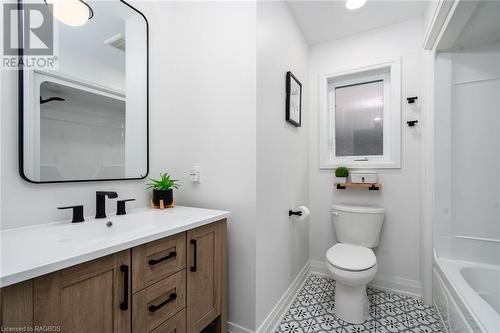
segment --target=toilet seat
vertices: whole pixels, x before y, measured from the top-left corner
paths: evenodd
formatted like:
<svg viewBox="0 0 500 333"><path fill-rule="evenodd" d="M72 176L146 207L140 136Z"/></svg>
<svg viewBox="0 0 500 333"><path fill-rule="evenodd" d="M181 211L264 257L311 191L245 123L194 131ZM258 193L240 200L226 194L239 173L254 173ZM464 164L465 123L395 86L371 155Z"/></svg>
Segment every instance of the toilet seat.
<svg viewBox="0 0 500 333"><path fill-rule="evenodd" d="M341 243L337 243L327 251L326 256L329 263L333 266L341 270L350 271L365 271L375 266L377 262L374 254L371 249L365 247Z"/></svg>

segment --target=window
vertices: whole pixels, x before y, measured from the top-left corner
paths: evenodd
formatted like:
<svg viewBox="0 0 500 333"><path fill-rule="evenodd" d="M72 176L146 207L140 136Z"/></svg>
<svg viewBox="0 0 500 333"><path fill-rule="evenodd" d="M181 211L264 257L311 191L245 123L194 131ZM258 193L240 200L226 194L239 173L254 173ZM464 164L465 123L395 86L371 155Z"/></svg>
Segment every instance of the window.
<svg viewBox="0 0 500 333"><path fill-rule="evenodd" d="M332 93L335 93L335 129L334 133L335 137L335 155L339 157L360 156L380 156L384 154L383 144L384 138L383 132L384 106L384 80L377 80L375 81L358 83L350 85L334 87Z"/></svg>
<svg viewBox="0 0 500 333"><path fill-rule="evenodd" d="M400 62L394 62L362 70L324 76L320 87L322 91L320 103L323 107L320 118L320 168L329 169L341 165L353 168L400 168Z"/></svg>

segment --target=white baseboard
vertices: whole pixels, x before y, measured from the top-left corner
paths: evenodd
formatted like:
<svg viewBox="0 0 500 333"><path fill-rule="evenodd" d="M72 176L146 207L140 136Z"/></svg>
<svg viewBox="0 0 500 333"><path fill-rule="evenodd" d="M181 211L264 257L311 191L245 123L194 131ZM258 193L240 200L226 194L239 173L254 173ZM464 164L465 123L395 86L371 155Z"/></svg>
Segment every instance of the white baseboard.
<svg viewBox="0 0 500 333"><path fill-rule="evenodd" d="M311 270L310 268L311 273L313 273L321 275L330 275L330 274L326 266L326 263L321 261L314 260L310 260L310 264Z"/></svg>
<svg viewBox="0 0 500 333"><path fill-rule="evenodd" d="M421 282L396 276L378 275L369 285L375 288L405 295L418 298L421 298L422 292Z"/></svg>
<svg viewBox="0 0 500 333"><path fill-rule="evenodd" d="M422 289L420 281L412 280L396 276L381 275L379 274L369 285L375 288L383 290L420 298L422 294ZM323 275L330 275L325 263L320 261L311 260L311 273Z"/></svg>
<svg viewBox="0 0 500 333"><path fill-rule="evenodd" d="M289 309L293 301L298 293L302 287L310 272L310 262L308 262L302 269L286 291L277 303L270 313L259 327L255 333L267 333L274 332L277 327L280 323L283 317Z"/></svg>
<svg viewBox="0 0 500 333"><path fill-rule="evenodd" d="M228 321L227 324L227 332L230 333L254 333L253 331L238 325Z"/></svg>

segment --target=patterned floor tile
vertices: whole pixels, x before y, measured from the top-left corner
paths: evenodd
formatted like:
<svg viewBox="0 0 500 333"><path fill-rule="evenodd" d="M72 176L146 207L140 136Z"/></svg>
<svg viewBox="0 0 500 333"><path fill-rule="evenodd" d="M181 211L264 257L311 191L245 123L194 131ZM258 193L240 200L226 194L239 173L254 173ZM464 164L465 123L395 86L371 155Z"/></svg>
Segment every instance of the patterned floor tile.
<svg viewBox="0 0 500 333"><path fill-rule="evenodd" d="M414 298L372 288L366 289L369 301L369 318L365 323L358 325L350 324L339 319L334 313L335 307L334 299L335 295L335 281L329 277L311 274L305 282L289 310L284 316L275 333L397 333L433 333L442 332L436 312L433 308L425 305L421 300Z"/></svg>

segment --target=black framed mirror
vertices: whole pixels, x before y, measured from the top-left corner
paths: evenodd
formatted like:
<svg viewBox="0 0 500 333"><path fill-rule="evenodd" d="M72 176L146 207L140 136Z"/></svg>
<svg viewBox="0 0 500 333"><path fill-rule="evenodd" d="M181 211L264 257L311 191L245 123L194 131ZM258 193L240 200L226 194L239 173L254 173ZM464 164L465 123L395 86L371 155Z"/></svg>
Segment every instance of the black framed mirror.
<svg viewBox="0 0 500 333"><path fill-rule="evenodd" d="M52 66L29 66L27 60L19 72L19 168L21 177L30 183L52 183L144 179L149 172L149 126L148 122L149 94L149 31L147 19L141 12L124 1L119 0L101 1L74 0L64 1L40 0L37 2L18 2L20 13L39 8L45 23L53 24ZM26 14L18 16L20 58L29 60L33 50L26 42L34 39L33 34L26 27L29 23Z"/></svg>

